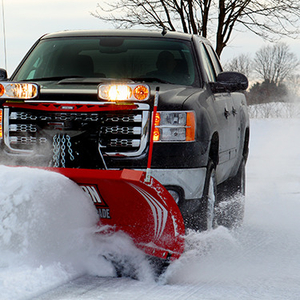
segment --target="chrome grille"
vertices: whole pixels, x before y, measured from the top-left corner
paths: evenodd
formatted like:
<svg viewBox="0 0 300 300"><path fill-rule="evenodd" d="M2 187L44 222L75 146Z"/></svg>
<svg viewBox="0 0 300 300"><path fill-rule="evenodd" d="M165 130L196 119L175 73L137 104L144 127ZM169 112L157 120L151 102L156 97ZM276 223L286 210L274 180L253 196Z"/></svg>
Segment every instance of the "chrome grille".
<svg viewBox="0 0 300 300"><path fill-rule="evenodd" d="M9 116L10 120L24 120L28 121L32 120L49 121L98 121L99 119L98 113L87 113L59 112L55 113L51 112L31 112L33 113L18 111L20 112L12 111Z"/></svg>
<svg viewBox="0 0 300 300"><path fill-rule="evenodd" d="M101 150L109 155L117 155L122 154L130 156L139 155L146 147L148 133L149 115L149 111L138 110L130 111L125 113L116 111L112 112L51 112L35 110L11 108L5 108L4 126L5 136L5 144L13 151L30 151L39 148L42 152L45 144L52 145L53 137L56 133L66 133L82 141L85 139L94 140Z"/></svg>
<svg viewBox="0 0 300 300"><path fill-rule="evenodd" d="M47 139L42 137L38 139L36 137L30 136L11 136L10 139L10 144L13 145L26 145L39 144L43 144L47 142Z"/></svg>
<svg viewBox="0 0 300 300"><path fill-rule="evenodd" d="M130 114L126 115L125 114L115 115L109 114L105 117L105 121L108 122L142 122L142 117L139 113L138 115L134 114Z"/></svg>
<svg viewBox="0 0 300 300"><path fill-rule="evenodd" d="M37 118L37 116L30 114L32 113L20 112L11 112L10 117L11 120L36 120Z"/></svg>
<svg viewBox="0 0 300 300"><path fill-rule="evenodd" d="M126 139L111 139L109 145L111 147L139 147L140 145L140 140Z"/></svg>
<svg viewBox="0 0 300 300"><path fill-rule="evenodd" d="M114 134L131 135L140 135L141 133L141 127L129 127L111 126L105 126L107 127L103 127L103 129L102 133L105 134Z"/></svg>
<svg viewBox="0 0 300 300"><path fill-rule="evenodd" d="M37 132L37 128L36 125L32 124L10 124L9 129L10 132L30 132L32 133Z"/></svg>
<svg viewBox="0 0 300 300"><path fill-rule="evenodd" d="M100 138L100 145L106 153L113 155L115 153L121 153L125 154L129 152L139 153L145 149L147 136L146 132L148 132L147 128L148 124L149 112L141 111L135 111L134 113L124 114L124 112L120 113L109 113L102 118L102 122L99 134Z"/></svg>

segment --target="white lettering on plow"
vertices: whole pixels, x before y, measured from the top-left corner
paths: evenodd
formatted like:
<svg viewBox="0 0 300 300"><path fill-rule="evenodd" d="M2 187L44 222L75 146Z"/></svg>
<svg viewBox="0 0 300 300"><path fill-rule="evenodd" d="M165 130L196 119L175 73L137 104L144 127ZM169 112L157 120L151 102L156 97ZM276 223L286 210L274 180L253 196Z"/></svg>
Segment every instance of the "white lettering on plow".
<svg viewBox="0 0 300 300"><path fill-rule="evenodd" d="M94 203L102 203L102 201L97 190L94 186L82 185L81 186L82 190L90 196L90 197Z"/></svg>
<svg viewBox="0 0 300 300"><path fill-rule="evenodd" d="M98 209L99 214L100 218L106 219L110 219L111 218L110 215L110 209Z"/></svg>

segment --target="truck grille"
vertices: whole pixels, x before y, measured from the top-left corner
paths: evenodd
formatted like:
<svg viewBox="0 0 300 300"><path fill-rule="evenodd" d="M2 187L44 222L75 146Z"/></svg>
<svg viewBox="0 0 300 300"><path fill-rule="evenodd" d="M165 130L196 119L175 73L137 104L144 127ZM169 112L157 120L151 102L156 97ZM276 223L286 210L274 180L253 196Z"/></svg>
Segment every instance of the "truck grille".
<svg viewBox="0 0 300 300"><path fill-rule="evenodd" d="M67 133L71 138L80 139L97 140L97 144L103 152L109 155L117 155L122 154L130 156L138 155L143 151L145 147L148 129L149 111L136 110L124 113L124 111L120 112L57 112L33 110L29 110L18 108L5 108L4 126L5 134L5 144L13 151L20 151L43 150L46 144L52 145L54 135L60 133Z"/></svg>

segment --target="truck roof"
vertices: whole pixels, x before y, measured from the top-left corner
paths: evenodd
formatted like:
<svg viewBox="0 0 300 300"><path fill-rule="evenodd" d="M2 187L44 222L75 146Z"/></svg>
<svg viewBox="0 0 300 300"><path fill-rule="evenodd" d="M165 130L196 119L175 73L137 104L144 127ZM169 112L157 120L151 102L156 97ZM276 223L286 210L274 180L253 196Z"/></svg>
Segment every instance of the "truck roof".
<svg viewBox="0 0 300 300"><path fill-rule="evenodd" d="M181 32L169 31L163 36L162 31L154 30L67 30L65 31L56 32L44 35L42 39L54 38L75 37L85 37L108 36L117 36L148 37L161 37L174 38L186 40L191 40L194 35L203 40L207 40L200 36Z"/></svg>

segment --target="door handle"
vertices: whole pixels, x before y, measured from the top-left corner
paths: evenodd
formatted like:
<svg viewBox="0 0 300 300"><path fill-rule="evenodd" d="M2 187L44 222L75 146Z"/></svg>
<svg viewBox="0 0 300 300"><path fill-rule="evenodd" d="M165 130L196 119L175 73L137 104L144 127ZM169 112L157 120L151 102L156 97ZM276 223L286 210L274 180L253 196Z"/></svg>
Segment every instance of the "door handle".
<svg viewBox="0 0 300 300"><path fill-rule="evenodd" d="M237 111L233 106L232 108L232 112L233 116L236 116L237 115Z"/></svg>
<svg viewBox="0 0 300 300"><path fill-rule="evenodd" d="M224 115L227 120L230 115L230 113L226 107L224 109Z"/></svg>

